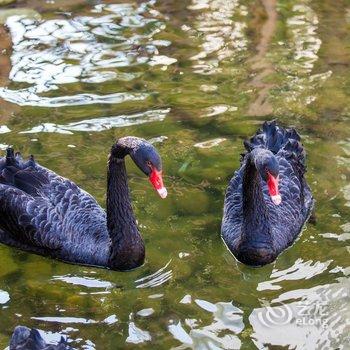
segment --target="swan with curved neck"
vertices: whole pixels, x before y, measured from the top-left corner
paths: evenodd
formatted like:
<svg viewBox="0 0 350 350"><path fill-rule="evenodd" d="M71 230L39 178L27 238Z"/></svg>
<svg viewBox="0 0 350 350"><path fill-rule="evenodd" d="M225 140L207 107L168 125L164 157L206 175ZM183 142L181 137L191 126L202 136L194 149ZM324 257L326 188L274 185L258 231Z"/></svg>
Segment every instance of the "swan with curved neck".
<svg viewBox="0 0 350 350"><path fill-rule="evenodd" d="M99 266L119 270L127 270L135 268L143 264L145 255L144 243L137 226L131 204L124 158L129 155L140 169L144 173L162 198L167 197L167 192L163 184L161 159L154 147L145 140L135 137L125 137L120 139L112 146L108 161L106 212L102 209L91 195L81 189L74 183L39 165L32 156L28 161L23 161L19 153L15 155L11 147L7 151L6 157L0 159L0 241L22 249L73 263Z"/></svg>
<svg viewBox="0 0 350 350"><path fill-rule="evenodd" d="M274 122L264 122L263 127L249 142L245 142L247 152L243 155L240 168L231 180L226 193L222 226L222 237L229 249L239 261L251 266L260 266L273 262L282 251L294 242L310 214L313 204L311 192L304 178L305 169L305 152L300 142L300 138L294 129L283 129Z"/></svg>

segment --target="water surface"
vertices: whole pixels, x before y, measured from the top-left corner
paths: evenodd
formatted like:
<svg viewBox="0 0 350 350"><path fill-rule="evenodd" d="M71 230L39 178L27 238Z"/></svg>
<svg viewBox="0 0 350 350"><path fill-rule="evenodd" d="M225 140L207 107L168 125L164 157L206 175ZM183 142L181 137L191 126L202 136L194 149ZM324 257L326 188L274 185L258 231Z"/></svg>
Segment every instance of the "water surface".
<svg viewBox="0 0 350 350"><path fill-rule="evenodd" d="M0 10L7 29L0 26L0 150L12 144L25 155L34 154L41 164L74 181L97 198L103 206L105 201L106 163L109 147L116 138L127 135L143 137L154 143L162 156L169 197L162 201L132 162L127 162L134 209L146 243L147 259L143 267L128 273L70 265L0 245L0 348L6 347L14 327L19 324L38 328L47 342L59 341L58 332L65 335L75 349L260 349L267 348L320 349L350 349L349 243L350 235L350 132L349 123L350 5L348 1L275 0L109 1L49 1L27 0ZM297 127L308 153L308 179L316 199L316 224L308 224L295 244L281 255L275 263L258 269L249 268L237 263L224 246L219 236L224 192L230 177L238 166L243 140L255 132L263 120L276 118L284 125Z"/></svg>

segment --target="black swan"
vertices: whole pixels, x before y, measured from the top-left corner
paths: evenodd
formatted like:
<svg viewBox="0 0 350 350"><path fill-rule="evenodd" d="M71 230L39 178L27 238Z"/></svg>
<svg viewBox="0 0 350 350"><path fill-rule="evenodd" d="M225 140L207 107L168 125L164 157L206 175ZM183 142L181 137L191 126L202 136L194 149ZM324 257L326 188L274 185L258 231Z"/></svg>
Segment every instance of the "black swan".
<svg viewBox="0 0 350 350"><path fill-rule="evenodd" d="M9 350L73 350L70 346L69 347L62 336L60 342L56 345L50 344L46 344L44 340L36 329L30 329L26 327L22 326L17 326L15 329L10 341Z"/></svg>
<svg viewBox="0 0 350 350"><path fill-rule="evenodd" d="M71 181L60 176L35 162L32 155L28 161L23 161L19 153L14 154L13 148L8 148L6 157L0 158L0 242L26 250L73 263L105 267L116 270L130 270L143 264L145 252L143 240L138 230L130 200L124 157L129 154L138 167L148 176L151 182L162 198L166 198L167 192L163 185L161 160L155 148L145 140L134 137L119 138L111 148L108 163L106 213L98 204L94 198Z"/></svg>
<svg viewBox="0 0 350 350"><path fill-rule="evenodd" d="M294 129L283 129L273 121L264 123L262 128L249 140L244 143L246 151L242 156L240 169L236 171L228 186L225 198L223 219L221 231L222 237L228 248L239 261L245 264L253 266L261 266L273 262L282 251L293 243L310 215L314 202L310 189L304 177L306 171L305 162L305 151L300 141L300 137Z"/></svg>

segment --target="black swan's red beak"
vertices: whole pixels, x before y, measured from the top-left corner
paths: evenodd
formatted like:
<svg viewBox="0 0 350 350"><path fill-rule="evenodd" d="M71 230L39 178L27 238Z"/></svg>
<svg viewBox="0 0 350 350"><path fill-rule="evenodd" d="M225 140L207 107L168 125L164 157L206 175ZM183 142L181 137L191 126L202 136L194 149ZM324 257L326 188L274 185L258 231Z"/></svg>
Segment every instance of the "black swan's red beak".
<svg viewBox="0 0 350 350"><path fill-rule="evenodd" d="M155 189L156 189L161 198L165 199L167 195L167 191L163 184L162 173L163 172L159 171L154 167L152 167L152 171L149 177L150 181Z"/></svg>
<svg viewBox="0 0 350 350"><path fill-rule="evenodd" d="M279 205L281 203L282 199L279 193L278 182L279 184L279 176L275 177L268 172L268 182L267 180L268 190L272 200L275 205Z"/></svg>

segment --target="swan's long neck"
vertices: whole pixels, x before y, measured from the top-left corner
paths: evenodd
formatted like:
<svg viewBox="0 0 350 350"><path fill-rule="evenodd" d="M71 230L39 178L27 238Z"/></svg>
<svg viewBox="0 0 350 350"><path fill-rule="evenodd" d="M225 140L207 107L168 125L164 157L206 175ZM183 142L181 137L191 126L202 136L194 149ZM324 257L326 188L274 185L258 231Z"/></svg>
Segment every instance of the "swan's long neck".
<svg viewBox="0 0 350 350"><path fill-rule="evenodd" d="M109 264L115 269L126 270L134 268L141 265L144 259L144 244L137 227L136 220L133 213L128 185L127 176L124 158L128 152L124 149L112 149L108 163L107 190L107 226L111 241Z"/></svg>
<svg viewBox="0 0 350 350"><path fill-rule="evenodd" d="M113 243L117 242L122 238L126 238L128 232L133 233L138 232L131 204L124 159L117 159L112 156L110 156L108 163L107 188L107 226Z"/></svg>
<svg viewBox="0 0 350 350"><path fill-rule="evenodd" d="M242 242L252 244L267 243L271 243L271 231L268 212L264 198L262 189L260 176L254 162L253 156L249 154L244 168L243 181L243 223Z"/></svg>

